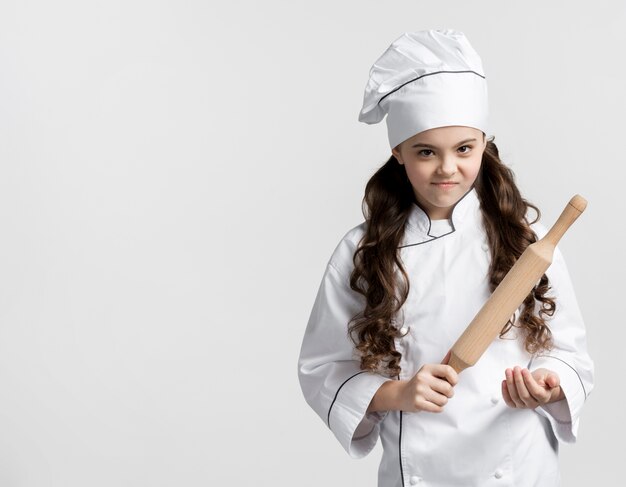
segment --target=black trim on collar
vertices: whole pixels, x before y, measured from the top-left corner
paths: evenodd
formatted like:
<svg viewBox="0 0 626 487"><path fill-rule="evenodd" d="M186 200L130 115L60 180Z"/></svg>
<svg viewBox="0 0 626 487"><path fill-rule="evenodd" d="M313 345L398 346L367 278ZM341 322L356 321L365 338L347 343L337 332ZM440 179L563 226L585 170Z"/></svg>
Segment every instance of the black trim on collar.
<svg viewBox="0 0 626 487"><path fill-rule="evenodd" d="M432 221L430 217L426 211L419 205L414 198L413 204L419 208L424 214L428 220L429 223L427 232L427 236L432 237L430 240L427 240L413 244L401 245L397 248L404 248L423 244L428 243L451 234L455 232L456 228L454 222L454 212L460 202L468 196L471 192L476 190L474 184L455 204L452 210L450 221L452 227L451 231L445 234L437 236L430 235L432 225Z"/></svg>
<svg viewBox="0 0 626 487"><path fill-rule="evenodd" d="M455 231L454 226L453 225L453 229L451 232L438 236L434 237L429 240L412 244L403 245L398 247L399 248L403 248L420 245L427 243L429 243L433 241L451 234Z"/></svg>
<svg viewBox="0 0 626 487"><path fill-rule="evenodd" d="M379 100L377 104L380 104L385 98L398 90L407 84L428 76L443 73L473 73L479 76L484 79L486 79L485 76L471 70L453 71L449 71L444 70L425 74L417 77L404 83L393 90L386 94Z"/></svg>

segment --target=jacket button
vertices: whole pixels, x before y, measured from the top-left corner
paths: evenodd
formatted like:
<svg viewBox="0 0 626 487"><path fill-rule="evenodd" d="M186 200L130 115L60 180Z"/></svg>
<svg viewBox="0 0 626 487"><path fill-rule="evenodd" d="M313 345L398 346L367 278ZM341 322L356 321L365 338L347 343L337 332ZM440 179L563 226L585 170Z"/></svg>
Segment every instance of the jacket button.
<svg viewBox="0 0 626 487"><path fill-rule="evenodd" d="M501 469L497 469L494 474L494 477L498 479L502 478L503 474L503 471Z"/></svg>
<svg viewBox="0 0 626 487"><path fill-rule="evenodd" d="M412 476L410 479L410 483L411 485L415 485L421 482L421 478L417 476Z"/></svg>
<svg viewBox="0 0 626 487"><path fill-rule="evenodd" d="M496 404L499 402L499 398L495 396L492 396L491 399L491 403L495 405Z"/></svg>
<svg viewBox="0 0 626 487"><path fill-rule="evenodd" d="M408 329L406 326L403 326L400 330L400 331L404 336L407 333Z"/></svg>

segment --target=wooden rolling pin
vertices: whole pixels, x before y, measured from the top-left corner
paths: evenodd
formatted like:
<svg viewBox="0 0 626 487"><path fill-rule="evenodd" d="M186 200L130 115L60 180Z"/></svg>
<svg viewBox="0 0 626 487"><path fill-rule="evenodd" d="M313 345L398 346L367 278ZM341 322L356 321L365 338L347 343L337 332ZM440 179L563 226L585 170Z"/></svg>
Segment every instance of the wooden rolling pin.
<svg viewBox="0 0 626 487"><path fill-rule="evenodd" d="M487 348L500 333L506 323L540 279L552 262L555 247L563 235L585 209L587 205L587 201L579 195L575 195L569 202L554 225L544 237L528 246L506 275L451 349L448 364L454 368L458 373L466 368L474 365Z"/></svg>

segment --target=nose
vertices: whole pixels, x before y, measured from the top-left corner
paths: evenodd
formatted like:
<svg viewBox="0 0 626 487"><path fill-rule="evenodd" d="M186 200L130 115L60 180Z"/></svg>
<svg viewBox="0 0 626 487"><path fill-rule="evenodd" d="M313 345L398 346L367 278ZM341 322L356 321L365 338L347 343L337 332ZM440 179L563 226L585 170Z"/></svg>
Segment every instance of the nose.
<svg viewBox="0 0 626 487"><path fill-rule="evenodd" d="M451 176L457 172L457 168L456 161L454 157L450 155L446 155L442 157L441 163L438 165L437 171L440 175L448 177Z"/></svg>

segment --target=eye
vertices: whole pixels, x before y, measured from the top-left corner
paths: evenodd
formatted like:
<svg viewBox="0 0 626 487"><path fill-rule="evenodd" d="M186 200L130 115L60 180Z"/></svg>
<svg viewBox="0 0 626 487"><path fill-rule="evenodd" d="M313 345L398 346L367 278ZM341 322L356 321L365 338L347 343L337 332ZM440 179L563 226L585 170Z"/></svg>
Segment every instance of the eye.
<svg viewBox="0 0 626 487"><path fill-rule="evenodd" d="M425 156L425 157L429 155L430 154L424 154L424 152L429 152L429 153L433 151L429 149L423 149L418 152L419 155Z"/></svg>
<svg viewBox="0 0 626 487"><path fill-rule="evenodd" d="M460 147L459 146L459 150L464 148L468 148L466 149L468 150L462 151L462 153L466 153L470 151L472 147L473 146L465 145Z"/></svg>

